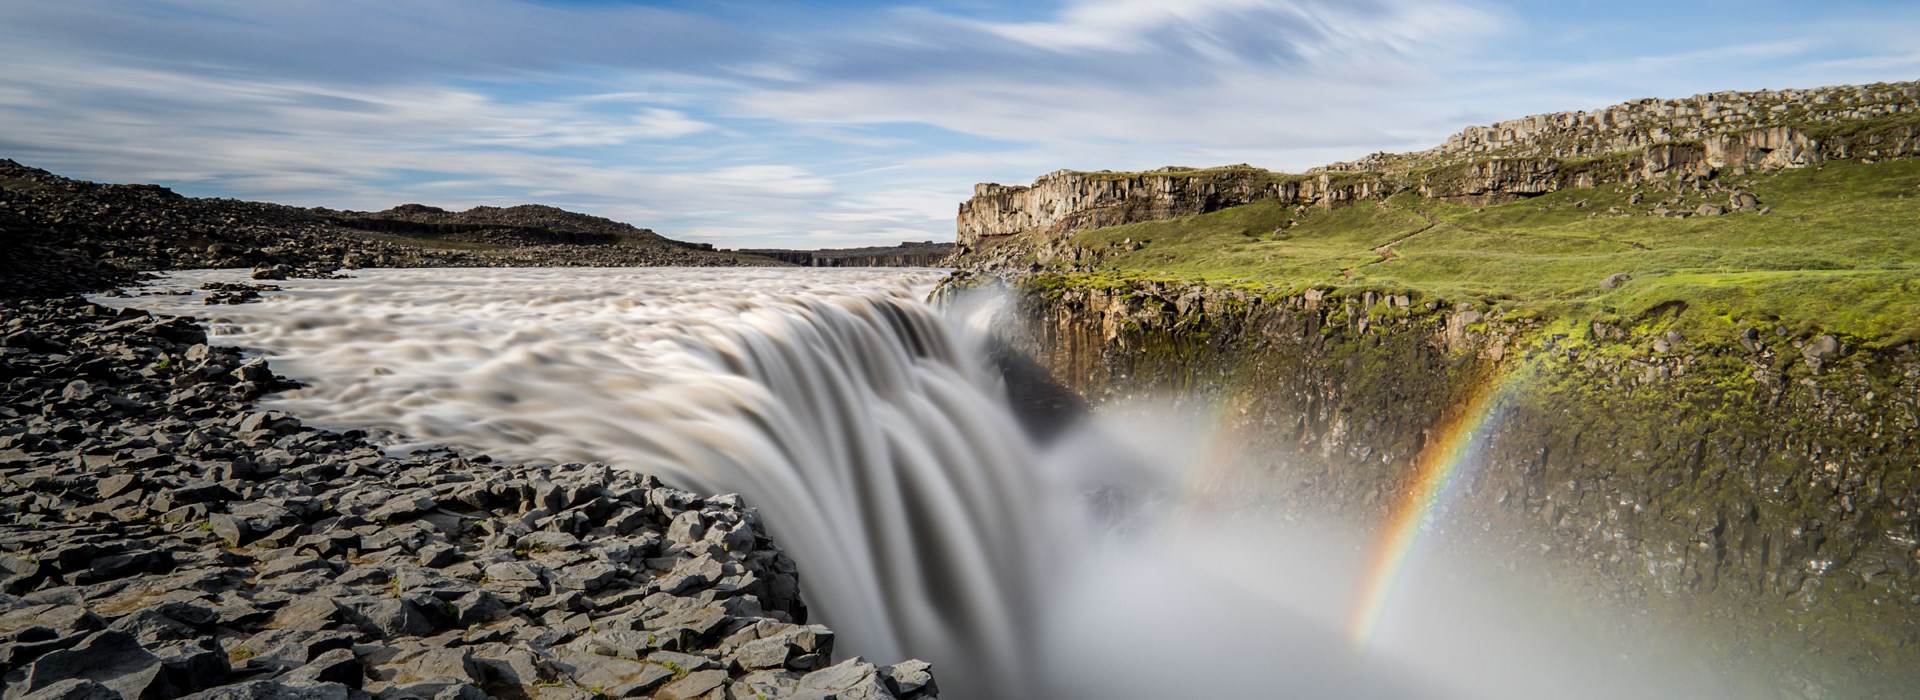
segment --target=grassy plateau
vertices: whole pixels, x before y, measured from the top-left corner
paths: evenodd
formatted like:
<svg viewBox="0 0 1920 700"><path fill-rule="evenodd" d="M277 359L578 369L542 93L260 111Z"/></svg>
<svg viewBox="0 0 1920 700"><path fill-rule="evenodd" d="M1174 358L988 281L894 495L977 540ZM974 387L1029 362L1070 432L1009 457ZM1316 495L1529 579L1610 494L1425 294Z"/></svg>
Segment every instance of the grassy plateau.
<svg viewBox="0 0 1920 700"><path fill-rule="evenodd" d="M1920 340L1920 160L1875 162L1835 161L1819 167L1722 179L1721 185L1755 194L1767 210L1687 217L1648 215L1655 206L1689 214L1702 204L1729 205L1726 191L1701 192L1676 182L1569 189L1509 204L1478 206L1427 199L1409 191L1381 201L1301 211L1271 200L1190 217L1088 230L1075 234L1070 242L1101 254L1097 272L1077 274L1074 283L1101 285L1140 279L1198 281L1292 293L1313 288L1339 295L1375 291L1412 295L1423 303L1469 303L1549 320L1606 322L1640 330L1677 330L1698 341L1730 341L1746 328L1800 335L1826 332L1866 346L1886 347ZM1610 289L1601 283L1617 273L1630 279Z"/></svg>

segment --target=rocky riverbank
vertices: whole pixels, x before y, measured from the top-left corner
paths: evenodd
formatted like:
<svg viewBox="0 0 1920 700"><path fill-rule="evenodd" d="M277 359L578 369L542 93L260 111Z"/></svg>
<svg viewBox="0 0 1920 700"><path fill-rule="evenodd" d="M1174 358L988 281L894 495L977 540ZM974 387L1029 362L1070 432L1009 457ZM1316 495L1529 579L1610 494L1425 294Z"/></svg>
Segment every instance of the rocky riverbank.
<svg viewBox="0 0 1920 700"><path fill-rule="evenodd" d="M0 620L0 684L5 698L589 698L932 697L937 693L926 663L911 661L884 667L856 658L833 662L833 632L808 623L794 563L769 541L756 514L735 496L702 497L608 466L504 464L442 450L390 457L364 433L320 430L279 412L250 409L253 399L290 386L256 357L214 346L194 321L102 307L74 297L0 302ZM101 284L100 279L67 279L66 286Z"/></svg>

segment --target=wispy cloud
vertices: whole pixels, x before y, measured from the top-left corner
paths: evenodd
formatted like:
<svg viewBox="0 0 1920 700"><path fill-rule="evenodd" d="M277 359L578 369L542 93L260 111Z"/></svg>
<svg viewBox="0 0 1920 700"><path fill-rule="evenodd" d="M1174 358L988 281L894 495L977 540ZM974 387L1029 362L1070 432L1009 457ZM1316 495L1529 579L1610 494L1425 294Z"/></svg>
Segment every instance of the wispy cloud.
<svg viewBox="0 0 1920 700"><path fill-rule="evenodd" d="M737 105L757 116L827 122L917 122L984 137L1022 141L1077 142L1105 139L1137 143L1272 144L1284 135L1301 143L1377 140L1381 130L1348 120L1325 119L1327 114L1419 93L1435 76L1423 66L1498 29L1501 21L1486 12L1448 3L1387 0L1328 2L1313 0L1208 0L1174 4L1137 0L1095 2L1083 0L1066 5L1053 20L1002 24L922 12L902 14L899 24L812 60L806 71L737 98Z"/></svg>
<svg viewBox="0 0 1920 700"><path fill-rule="evenodd" d="M1712 17L1723 30L1675 51L1663 42L1622 41L1559 5L1501 5L1481 0L1069 0L1053 4L970 2L934 7L687 5L688 11L616 2L293 0L265 3L236 0L68 1L0 5L0 156L95 180L163 182L193 194L262 198L301 204L374 209L409 200L454 207L539 201L620 218L673 235L728 245L839 246L951 237L954 208L978 180L1021 181L1060 167L1127 169L1246 161L1269 167L1300 168L1380 150L1425 147L1467 122L1603 104L1589 102L1745 85L1758 79L1842 82L1920 69L1920 44L1887 25L1888 8L1836 8L1815 25L1672 6L1675 23Z"/></svg>

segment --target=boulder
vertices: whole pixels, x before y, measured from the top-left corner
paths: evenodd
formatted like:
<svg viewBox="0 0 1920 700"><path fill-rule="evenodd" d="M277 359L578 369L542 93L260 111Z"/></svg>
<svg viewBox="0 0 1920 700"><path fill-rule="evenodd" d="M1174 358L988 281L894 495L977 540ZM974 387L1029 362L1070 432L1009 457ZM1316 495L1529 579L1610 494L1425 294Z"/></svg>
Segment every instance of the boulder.
<svg viewBox="0 0 1920 700"><path fill-rule="evenodd" d="M65 681L76 680L89 681L104 686L128 700L151 700L169 695L161 659L147 650L130 634L117 630L106 630L93 634L72 648L51 652L34 661L26 670L21 688L29 695Z"/></svg>
<svg viewBox="0 0 1920 700"><path fill-rule="evenodd" d="M709 670L690 673L664 687L654 696L660 700L692 700L702 697L725 684L729 677L725 671Z"/></svg>
<svg viewBox="0 0 1920 700"><path fill-rule="evenodd" d="M22 696L21 700L121 700L122 696L113 689L92 680L80 679L68 679Z"/></svg>
<svg viewBox="0 0 1920 700"><path fill-rule="evenodd" d="M424 613L411 601L393 598L377 598L359 597L339 601L341 608L346 612L348 620L366 634L379 639L390 639L409 636L423 636L433 632L433 627Z"/></svg>
<svg viewBox="0 0 1920 700"><path fill-rule="evenodd" d="M563 648L554 652L554 664L558 671L579 686L600 688L617 697L641 696L673 678L677 674L674 670L663 665ZM727 675L723 672L716 672L723 678Z"/></svg>
<svg viewBox="0 0 1920 700"><path fill-rule="evenodd" d="M809 674L799 680L797 697L816 697L837 700L877 700L892 697L878 669L872 664L858 656Z"/></svg>
<svg viewBox="0 0 1920 700"><path fill-rule="evenodd" d="M929 696L938 696L937 686L931 672L931 664L917 659L895 664L884 669L887 684L894 694L902 697L918 694Z"/></svg>
<svg viewBox="0 0 1920 700"><path fill-rule="evenodd" d="M349 649L334 649L321 654L302 666L291 671L285 678L291 682L304 683L336 683L357 689L363 685L365 673L362 663Z"/></svg>
<svg viewBox="0 0 1920 700"><path fill-rule="evenodd" d="M282 682L277 680L257 680L244 683L218 687L187 696L181 700L348 700L351 696L348 686L333 683L309 685Z"/></svg>

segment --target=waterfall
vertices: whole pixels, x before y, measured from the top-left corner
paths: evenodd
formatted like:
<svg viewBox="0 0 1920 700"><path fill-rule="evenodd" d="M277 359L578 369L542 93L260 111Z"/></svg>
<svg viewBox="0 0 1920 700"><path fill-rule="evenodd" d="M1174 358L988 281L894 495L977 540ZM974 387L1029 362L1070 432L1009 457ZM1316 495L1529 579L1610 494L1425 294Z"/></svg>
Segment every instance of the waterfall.
<svg viewBox="0 0 1920 700"><path fill-rule="evenodd" d="M348 281L289 281L265 303L225 307L197 306L195 297L147 297L174 312L210 316L218 341L259 349L283 372L309 385L269 402L319 425L393 431L420 442L450 444L513 460L596 461L643 471L699 493L737 492L761 512L777 542L802 564L802 588L811 612L837 630L841 650L886 662L921 656L959 672L940 677L950 696L1005 694L1028 678L1034 577L1048 539L1036 533L1042 490L1033 447L1008 411L986 356L923 302L938 274L855 271L788 273L699 270L525 270L362 271ZM173 274L172 284L189 290L207 281L238 281L233 272Z"/></svg>
<svg viewBox="0 0 1920 700"><path fill-rule="evenodd" d="M1362 536L1272 520L1241 506L1261 485L1207 462L1222 440L1202 412L1116 411L1036 445L1016 417L982 332L1008 320L987 304L953 320L923 302L940 275L930 271L642 269L364 270L345 280L288 280L262 303L206 307L194 296L152 296L118 302L210 318L215 341L256 349L305 386L268 402L318 425L383 431L413 444L446 444L514 461L594 461L645 472L692 491L741 493L800 566L804 596L816 618L837 630L839 652L887 663L913 657L930 660L947 698L1036 697L1597 698L1645 695L1715 697L1636 664L1623 669L1613 648L1588 643L1490 583L1410 580L1408 611L1365 657L1356 657L1339 628L1355 591ZM244 272L173 272L159 288L193 289L209 281L241 281ZM1460 605L1464 591L1500 600L1497 605Z"/></svg>

